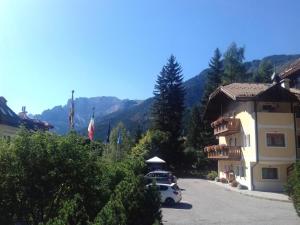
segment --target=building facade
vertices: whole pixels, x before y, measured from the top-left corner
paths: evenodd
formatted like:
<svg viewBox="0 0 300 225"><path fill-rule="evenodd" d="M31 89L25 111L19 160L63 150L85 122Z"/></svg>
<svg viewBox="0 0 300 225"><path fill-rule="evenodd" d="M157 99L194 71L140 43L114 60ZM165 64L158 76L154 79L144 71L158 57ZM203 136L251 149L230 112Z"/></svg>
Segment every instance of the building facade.
<svg viewBox="0 0 300 225"><path fill-rule="evenodd" d="M205 152L207 152L208 158L218 160L218 174L220 178L225 178L230 181L235 180L246 187L250 190L271 191L282 191L288 176L288 172L295 161L300 155L297 147L300 147L300 113L297 96L288 89L283 87L280 83L270 84L240 83L234 83L225 86L221 86L210 95L205 115L206 119L212 121L211 125L219 144L205 147Z"/></svg>
<svg viewBox="0 0 300 225"><path fill-rule="evenodd" d="M53 128L54 127L50 124L44 121L37 120L29 118L26 113L25 107L22 108L22 112L18 115L14 112L8 107L6 99L4 97L0 96L0 138L9 139L14 136L22 125L29 130L36 131L38 130L47 131Z"/></svg>

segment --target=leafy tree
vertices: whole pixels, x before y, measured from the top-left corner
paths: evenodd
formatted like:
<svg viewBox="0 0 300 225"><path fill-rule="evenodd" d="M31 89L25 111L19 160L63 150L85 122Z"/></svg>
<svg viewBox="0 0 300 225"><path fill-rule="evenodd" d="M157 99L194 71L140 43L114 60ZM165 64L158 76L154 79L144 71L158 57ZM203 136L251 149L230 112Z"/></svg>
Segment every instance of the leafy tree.
<svg viewBox="0 0 300 225"><path fill-rule="evenodd" d="M214 51L214 55L211 59L209 63L209 70L206 81L205 88L203 92L200 104L193 107L188 125L188 131L185 152L184 150L185 158L185 165L187 165L191 168L205 169L210 165L203 151L205 146L210 145L215 143L216 141L212 132L209 121L205 120L203 117L206 105L208 101L210 95L222 82L223 72L223 64L221 58L221 54L218 48Z"/></svg>
<svg viewBox="0 0 300 225"><path fill-rule="evenodd" d="M166 65L162 69L157 79L154 92L154 101L152 110L153 122L153 129L159 130L163 132L169 133L170 136L167 148L161 149L161 154L164 159L171 165L175 167L179 165L182 154L181 147L181 143L179 139L182 133L182 119L184 111L184 103L185 91L183 85L183 80L182 69L175 57L172 54Z"/></svg>
<svg viewBox="0 0 300 225"><path fill-rule="evenodd" d="M244 48L242 47L237 47L236 43L232 43L224 54L224 71L223 84L227 84L235 82L242 82L247 80L246 74L245 67L243 63L244 59Z"/></svg>
<svg viewBox="0 0 300 225"><path fill-rule="evenodd" d="M144 158L148 158L156 156L162 157L160 154L162 148L168 146L169 137L168 133L163 132L158 130L148 130L145 135L141 138L139 142L132 150L131 154L135 156L143 156Z"/></svg>
<svg viewBox="0 0 300 225"><path fill-rule="evenodd" d="M22 129L19 134L10 142L0 140L0 224L12 225L19 221L27 224L68 225L78 224L85 225L97 222L96 217L100 221L105 221L111 207L121 213L119 222L124 218L125 224L131 225L128 219L142 215L141 224L146 224L150 221L160 220L159 202L146 203L148 193L144 191L144 185L141 179L137 180L145 170L145 164L140 156L124 157L121 161L113 162L101 156L103 145L99 143L89 142L74 133L64 136L60 136L45 132L36 132L32 133ZM117 194L123 189L118 187L126 181L129 187L133 187L133 192L129 201L125 200L126 193ZM141 207L144 203L148 207L147 212ZM116 199L112 196L122 196ZM154 197L159 195L153 192Z"/></svg>
<svg viewBox="0 0 300 225"><path fill-rule="evenodd" d="M254 75L254 81L260 83L271 83L271 76L273 72L273 66L271 62L271 61L266 60L262 60L259 65L257 72Z"/></svg>
<svg viewBox="0 0 300 225"><path fill-rule="evenodd" d="M123 159L131 149L133 146L133 142L123 123L120 123L111 131L110 136L110 142L107 146L104 155L110 159L114 161L117 161Z"/></svg>

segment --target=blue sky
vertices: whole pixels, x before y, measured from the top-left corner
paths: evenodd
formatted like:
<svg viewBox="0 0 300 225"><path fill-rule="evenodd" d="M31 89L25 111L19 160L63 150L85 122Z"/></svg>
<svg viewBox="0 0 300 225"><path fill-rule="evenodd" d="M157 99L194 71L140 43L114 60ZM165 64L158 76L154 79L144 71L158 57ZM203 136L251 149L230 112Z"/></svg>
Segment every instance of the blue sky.
<svg viewBox="0 0 300 225"><path fill-rule="evenodd" d="M24 104L30 113L38 113L53 106L65 104L70 95L71 90L75 89L75 97L116 96L120 98L143 99L151 96L157 75L171 53L175 55L183 68L185 81L206 68L215 48L219 47L223 53L233 40L240 46L245 46L246 61L274 54L300 54L300 20L299 16L300 1L279 0L275 1L267 0L193 0L122 0L118 1L110 0L0 0L0 94L6 98L10 107L18 113Z"/></svg>

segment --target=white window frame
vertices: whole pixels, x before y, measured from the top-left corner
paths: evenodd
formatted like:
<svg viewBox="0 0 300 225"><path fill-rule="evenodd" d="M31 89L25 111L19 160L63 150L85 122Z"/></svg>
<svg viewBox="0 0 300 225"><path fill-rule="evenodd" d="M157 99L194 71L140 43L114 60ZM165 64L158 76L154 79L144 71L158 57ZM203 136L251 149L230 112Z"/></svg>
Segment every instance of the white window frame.
<svg viewBox="0 0 300 225"><path fill-rule="evenodd" d="M288 147L287 138L286 132L279 132L271 131L269 132L265 132L265 146L268 148L277 148L279 149L286 148ZM283 134L284 136L284 142L285 146L270 146L268 145L267 136L269 134Z"/></svg>
<svg viewBox="0 0 300 225"><path fill-rule="evenodd" d="M267 167L262 167L261 170L261 179L264 181L279 181L280 179L280 168L275 166L268 167L266 166ZM277 169L277 179L269 179L263 178L263 172L262 172L264 168L267 169Z"/></svg>
<svg viewBox="0 0 300 225"><path fill-rule="evenodd" d="M250 134L244 134L244 147L251 147L251 138Z"/></svg>
<svg viewBox="0 0 300 225"><path fill-rule="evenodd" d="M246 178L246 167L242 165L240 165L239 169L240 171L239 172L240 178ZM243 170L243 176L241 176L242 172Z"/></svg>

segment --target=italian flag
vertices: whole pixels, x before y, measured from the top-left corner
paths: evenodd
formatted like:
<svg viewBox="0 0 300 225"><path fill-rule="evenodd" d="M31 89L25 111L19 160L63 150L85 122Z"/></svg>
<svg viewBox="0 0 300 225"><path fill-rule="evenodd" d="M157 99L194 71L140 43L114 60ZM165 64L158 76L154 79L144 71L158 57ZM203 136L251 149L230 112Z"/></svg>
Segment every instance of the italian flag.
<svg viewBox="0 0 300 225"><path fill-rule="evenodd" d="M94 132L95 128L94 123L94 116L92 116L88 127L88 136L91 141L93 141L94 137Z"/></svg>

